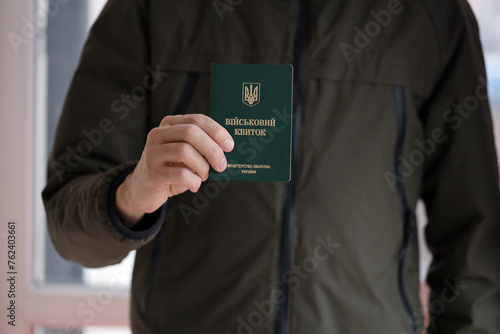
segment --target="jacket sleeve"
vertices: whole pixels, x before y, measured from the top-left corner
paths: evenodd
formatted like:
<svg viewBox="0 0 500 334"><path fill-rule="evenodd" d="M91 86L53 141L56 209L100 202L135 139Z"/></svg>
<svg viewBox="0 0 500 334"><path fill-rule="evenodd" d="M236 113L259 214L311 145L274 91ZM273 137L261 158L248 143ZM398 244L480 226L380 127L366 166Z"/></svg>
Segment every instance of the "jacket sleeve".
<svg viewBox="0 0 500 334"><path fill-rule="evenodd" d="M99 267L119 262L132 250L140 247L153 239L161 226L165 215L166 204L155 212L146 216L133 230L125 227L116 216L115 193L118 186L133 169L141 155L148 131L148 92L161 83L165 75L149 67L147 9L145 1L133 0L110 0L91 30L66 98L48 165L48 181L42 195L46 211L49 234L56 249L63 257L89 267Z"/></svg>
<svg viewBox="0 0 500 334"><path fill-rule="evenodd" d="M500 200L497 158L494 143L492 122L487 95L486 77L477 24L467 1L453 0L454 6L443 15L435 20L443 59L443 74L423 114L426 138L432 138L434 133L445 133L439 139L434 152L426 159L422 197L426 205L428 220L425 236L433 257L427 278L431 291L429 306L431 323L428 332L433 334L500 333Z"/></svg>

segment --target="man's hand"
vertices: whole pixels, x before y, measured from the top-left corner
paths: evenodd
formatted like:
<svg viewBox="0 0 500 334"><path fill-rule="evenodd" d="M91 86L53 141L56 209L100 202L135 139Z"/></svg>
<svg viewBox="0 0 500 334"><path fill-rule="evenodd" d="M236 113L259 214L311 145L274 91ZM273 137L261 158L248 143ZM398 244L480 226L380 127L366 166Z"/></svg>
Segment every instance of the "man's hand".
<svg viewBox="0 0 500 334"><path fill-rule="evenodd" d="M117 189L116 202L118 214L126 226L130 228L134 227L145 213L151 213L157 210L170 197L184 192L189 189L194 194L208 177L210 166L219 173L227 168L227 163L224 153L233 150L234 142L228 132L219 124L207 116L200 114L189 114L191 115L166 116L162 121L159 127L153 129L149 132L144 150L136 168Z"/></svg>

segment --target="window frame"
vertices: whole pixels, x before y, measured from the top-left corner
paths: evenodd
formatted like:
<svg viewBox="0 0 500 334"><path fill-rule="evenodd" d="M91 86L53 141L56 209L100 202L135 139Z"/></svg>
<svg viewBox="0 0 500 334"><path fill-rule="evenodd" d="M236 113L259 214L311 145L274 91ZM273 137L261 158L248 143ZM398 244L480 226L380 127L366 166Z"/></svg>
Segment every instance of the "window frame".
<svg viewBox="0 0 500 334"><path fill-rule="evenodd" d="M129 292L112 290L108 288L92 288L84 286L53 286L36 283L44 264L35 261L35 256L43 245L43 241L39 240L45 226L36 223L41 215L45 215L41 199L41 191L45 182L45 162L45 130L43 118L44 93L36 90L43 86L43 73L38 72L44 60L37 56L36 48L45 29L37 29L36 36L23 35L24 20L35 22L37 0L18 0L14 1L3 1L0 13L0 31L4 32L4 36L11 34L27 37L16 51L7 37L0 40L2 74L0 78L0 109L5 111L0 114L0 132L5 140L0 141L0 152L8 158L1 161L2 180L0 210L0 254L2 258L0 272L6 276L7 270L7 221L16 222L16 307L16 327L9 326L5 318L0 323L0 333L33 333L36 327L40 327L69 330L90 325L104 326L129 327ZM7 295L9 288L7 279L0 279L0 305L8 307L10 301ZM112 297L102 304L102 294L110 292ZM68 0L60 0L61 5Z"/></svg>

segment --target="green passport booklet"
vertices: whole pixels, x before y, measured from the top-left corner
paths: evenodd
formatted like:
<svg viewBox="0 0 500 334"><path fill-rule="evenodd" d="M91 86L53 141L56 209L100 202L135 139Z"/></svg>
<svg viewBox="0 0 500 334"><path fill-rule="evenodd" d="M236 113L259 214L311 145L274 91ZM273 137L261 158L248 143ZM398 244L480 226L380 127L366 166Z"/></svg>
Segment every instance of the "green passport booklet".
<svg viewBox="0 0 500 334"><path fill-rule="evenodd" d="M234 149L226 155L228 166L225 172L217 173L212 170L210 174L210 179L265 181L289 181L291 173L292 113L292 91L293 67L289 65L231 64L212 64L211 73L211 89L210 116L229 131L235 143Z"/></svg>

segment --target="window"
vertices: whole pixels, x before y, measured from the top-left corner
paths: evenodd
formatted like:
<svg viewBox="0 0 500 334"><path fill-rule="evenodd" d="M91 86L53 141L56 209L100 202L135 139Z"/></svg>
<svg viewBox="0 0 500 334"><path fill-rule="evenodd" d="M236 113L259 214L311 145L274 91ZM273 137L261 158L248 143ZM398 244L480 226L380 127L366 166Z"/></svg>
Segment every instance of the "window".
<svg viewBox="0 0 500 334"><path fill-rule="evenodd" d="M116 326L128 329L128 287L131 269L113 267L105 284L97 278L98 274L77 268L68 269L60 268L61 276L48 277L46 267L53 257L46 254L44 215L39 194L45 182L45 164L50 140L47 135L58 116L53 113L64 94L65 88L78 57L89 23L89 14L98 12L105 1L91 0L18 0L3 2L0 14L0 30L5 38L0 39L0 61L2 69L0 79L0 129L3 139L0 143L0 150L6 158L1 160L2 180L0 208L1 224L0 243L2 254L6 254L6 224L11 221L16 222L16 255L13 261L16 272L14 282L15 297L8 297L6 292L0 295L1 305L15 304L15 327L8 325L7 321L0 322L0 333L14 333L29 334L40 328L56 328L69 332L76 329L83 333L100 333L101 329L96 330L87 326L98 324L109 329ZM55 35L49 34L58 25L70 38L58 46L54 41ZM64 277L73 277L64 284L51 284ZM63 87L60 94L54 94L51 85ZM1 291L9 291L4 278L0 283ZM5 257L1 264L3 273L7 264ZM63 54L62 46L74 54Z"/></svg>
<svg viewBox="0 0 500 334"><path fill-rule="evenodd" d="M55 131L68 87L78 63L79 57L89 29L106 3L106 0L80 0L76 1L60 1L59 9L53 11L53 16L49 12L45 31L38 36L36 43L36 69L38 77L37 93L41 95L36 106L38 114L45 115L45 130L41 127L38 134L46 145L40 148L46 155L39 154L39 158L43 159L37 166L45 166L51 148L53 144ZM124 260L120 264L100 269L92 269L84 268L77 264L62 259L53 247L47 232L44 214L39 214L35 223L37 225L35 242L38 251L35 253L34 284L41 288L51 288L78 289L92 295L82 298L82 302L76 304L76 312L83 315L80 322L67 324L63 331L38 329L36 333L52 334L63 333L70 328L74 329L82 324L87 325L93 322L92 312L98 312L111 302L115 294L120 294L126 299L129 290L134 257L134 251ZM127 333L129 329L105 331L101 328L84 327L81 331L74 332L83 334L110 333ZM43 10L48 3L46 0L37 0L37 11ZM43 187L44 177L39 184ZM122 317L127 317L126 310ZM122 322L116 325L126 325Z"/></svg>
<svg viewBox="0 0 500 334"><path fill-rule="evenodd" d="M38 94L45 95L39 97L39 101L44 103L36 103L37 113L45 116L46 130L40 129L38 134L46 145L40 150L45 152L45 156L39 155L42 160L38 166L45 166L53 142L57 124L62 108L67 90L78 63L79 57L89 29L105 4L107 0L78 0L80 1L62 2L56 14L48 16L45 34L40 34L37 41L36 50L37 63L36 68L39 79L36 89ZM43 215L36 215L40 220L35 223L41 227L37 231L42 238L36 238L36 240L43 240L43 244L36 246L40 251L35 253L35 281L37 285L66 284L75 284L98 288L106 285L108 278L112 276L114 271L127 272L126 276L130 278L134 254L130 254L121 264L101 269L87 269L61 258L53 247L45 228L46 224ZM37 4L40 11L48 4L45 0L39 0ZM127 291L130 283L122 283L122 290ZM42 188L45 180L44 176L40 183Z"/></svg>

